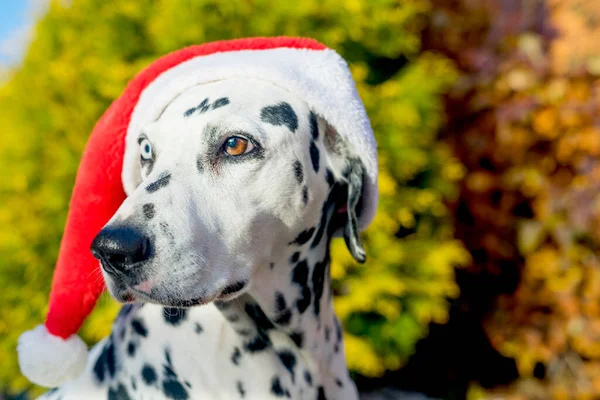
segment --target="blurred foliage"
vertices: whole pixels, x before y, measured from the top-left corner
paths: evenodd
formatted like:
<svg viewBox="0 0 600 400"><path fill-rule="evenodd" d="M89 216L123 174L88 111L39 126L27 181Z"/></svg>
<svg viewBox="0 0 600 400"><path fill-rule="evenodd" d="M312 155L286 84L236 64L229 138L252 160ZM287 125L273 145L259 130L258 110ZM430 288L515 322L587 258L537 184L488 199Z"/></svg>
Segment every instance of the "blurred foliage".
<svg viewBox="0 0 600 400"><path fill-rule="evenodd" d="M334 244L332 260L332 275L336 292L335 309L344 322L347 331L345 336L349 367L367 376L380 376L387 370L397 370L412 351L416 341L426 335L429 322L446 323L448 316L448 298L457 297L459 290L454 279L454 267L468 262L469 256L460 243L454 241L444 200L455 193L455 183L463 174L462 166L451 156L448 148L436 142L436 132L440 124L441 106L436 98L454 75L454 71L446 61L438 56L425 54L407 66L395 77L375 87L360 84L359 89L367 107L378 139L380 168L380 206L372 226L367 230L366 241L368 261L365 266L355 265L341 240ZM354 67L355 77L359 77L367 72Z"/></svg>
<svg viewBox="0 0 600 400"><path fill-rule="evenodd" d="M0 269L0 354L0 386L17 391L29 385L18 373L15 350L17 335L43 321L52 272L65 219L70 193L81 152L96 120L136 72L161 55L187 45L228 38L265 35L301 35L313 37L338 50L349 62L377 134L381 159L381 202L377 218L364 237L370 259L364 267L354 264L340 242L334 243L332 274L337 295L336 306L347 331L346 351L350 367L359 374L378 377L388 369L397 369L413 351L416 340L426 335L429 322L444 323L448 317L448 299L459 294L454 278L454 266L468 263L469 255L454 238L445 202L457 196L457 183L465 172L448 147L436 141L436 133L443 122L443 94L448 91L457 76L453 65L443 56L421 51L420 35L432 10L430 2L422 0L341 0L286 2L259 0L174 0L123 2L77 0L51 2L47 13L36 26L34 38L21 65L11 71L5 84L0 89L0 124L3 138L0 148ZM116 309L116 304L105 296L81 333L90 344L107 334Z"/></svg>
<svg viewBox="0 0 600 400"><path fill-rule="evenodd" d="M520 379L505 388L488 391L474 386L470 394L471 399L600 399L600 196L600 71L597 58L600 54L600 2L579 0L555 1L460 1L436 1L428 46L442 51L456 63L461 75L448 100L448 124L443 134L467 169L455 210L456 232L472 254L473 262L467 269L473 276L485 276L498 297L483 323L491 343L502 354L515 359Z"/></svg>

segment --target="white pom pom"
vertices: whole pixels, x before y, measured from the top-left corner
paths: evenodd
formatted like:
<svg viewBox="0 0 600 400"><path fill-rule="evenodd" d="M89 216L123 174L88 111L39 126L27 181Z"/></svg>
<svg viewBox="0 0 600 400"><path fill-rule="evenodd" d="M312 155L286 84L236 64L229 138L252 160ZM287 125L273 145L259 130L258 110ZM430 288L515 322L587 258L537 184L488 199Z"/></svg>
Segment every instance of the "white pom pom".
<svg viewBox="0 0 600 400"><path fill-rule="evenodd" d="M39 325L35 329L25 332L20 336L17 347L19 363L21 371L30 381L39 385L50 388L59 386L68 380L76 378L83 372L87 361L87 345L76 335L72 335L66 340L50 334L44 325Z"/></svg>

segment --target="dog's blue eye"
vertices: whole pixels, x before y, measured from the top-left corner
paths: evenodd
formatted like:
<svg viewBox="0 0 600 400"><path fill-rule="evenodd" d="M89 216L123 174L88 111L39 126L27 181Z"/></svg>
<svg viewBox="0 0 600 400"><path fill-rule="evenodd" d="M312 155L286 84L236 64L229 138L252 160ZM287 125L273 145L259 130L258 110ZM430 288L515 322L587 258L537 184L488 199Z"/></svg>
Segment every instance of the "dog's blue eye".
<svg viewBox="0 0 600 400"><path fill-rule="evenodd" d="M236 136L233 136L228 138L225 142L223 146L223 150L227 155L234 156L239 156L247 153L253 150L254 146L250 141L244 138Z"/></svg>
<svg viewBox="0 0 600 400"><path fill-rule="evenodd" d="M145 160L152 160L153 156L152 146L149 140L147 139L143 139L140 143L140 154L142 159Z"/></svg>

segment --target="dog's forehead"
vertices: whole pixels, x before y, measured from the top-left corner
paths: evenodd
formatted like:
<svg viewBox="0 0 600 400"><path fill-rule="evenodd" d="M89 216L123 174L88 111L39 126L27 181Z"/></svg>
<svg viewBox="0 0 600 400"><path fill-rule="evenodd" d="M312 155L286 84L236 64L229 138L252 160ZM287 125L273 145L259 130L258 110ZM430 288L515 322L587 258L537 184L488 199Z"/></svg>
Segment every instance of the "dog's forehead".
<svg viewBox="0 0 600 400"><path fill-rule="evenodd" d="M210 131L215 141L215 132L249 133L257 139L267 141L263 144L273 144L283 141L295 140L304 141L306 135L298 134L304 131L308 132L310 111L306 102L291 92L267 82L251 79L235 79L194 86L174 98L163 111L157 121L145 125L141 132L159 147L183 146L183 141L196 138ZM206 141L197 141L199 145L211 145Z"/></svg>
<svg viewBox="0 0 600 400"><path fill-rule="evenodd" d="M249 79L234 79L209 83L192 87L173 99L161 114L160 119L178 119L183 117L192 121L198 117L214 117L228 115L237 115L249 118L258 118L262 109L265 107L283 103L289 104L292 109L296 109L298 114L308 112L308 106L303 100L289 91L264 81Z"/></svg>

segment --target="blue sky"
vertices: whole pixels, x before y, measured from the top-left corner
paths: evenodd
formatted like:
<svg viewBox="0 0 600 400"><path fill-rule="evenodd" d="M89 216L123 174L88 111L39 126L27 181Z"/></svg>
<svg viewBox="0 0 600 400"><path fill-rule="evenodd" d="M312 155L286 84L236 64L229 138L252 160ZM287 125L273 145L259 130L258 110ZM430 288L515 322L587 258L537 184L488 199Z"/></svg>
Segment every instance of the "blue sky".
<svg viewBox="0 0 600 400"><path fill-rule="evenodd" d="M31 9L32 3L30 0L0 0L0 65L7 65L18 60L25 45L28 31L32 21Z"/></svg>

